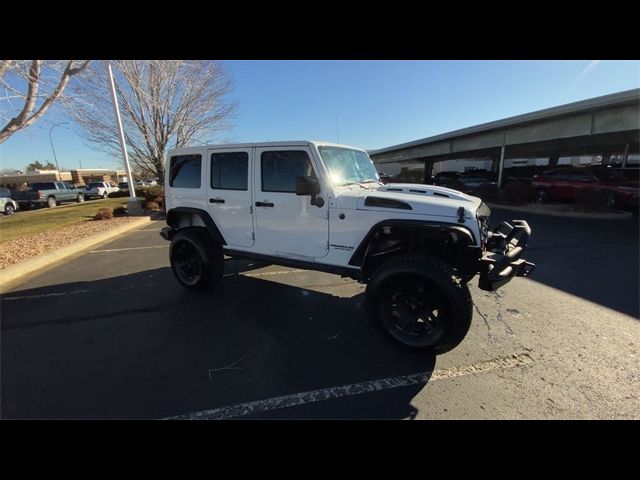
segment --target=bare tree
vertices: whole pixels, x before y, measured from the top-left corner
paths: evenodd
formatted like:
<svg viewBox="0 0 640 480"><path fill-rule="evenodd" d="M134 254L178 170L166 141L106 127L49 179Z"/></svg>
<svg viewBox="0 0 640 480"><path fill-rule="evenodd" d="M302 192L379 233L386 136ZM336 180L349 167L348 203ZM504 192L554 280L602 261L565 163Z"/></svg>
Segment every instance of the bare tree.
<svg viewBox="0 0 640 480"><path fill-rule="evenodd" d="M164 156L167 149L184 146L214 136L229 127L228 122L237 109L236 103L228 98L233 86L221 63L213 61L171 61L163 60L137 61L111 61L114 67L114 77L127 148L133 168L149 176L158 177L162 183L164 176ZM80 134L94 148L120 157L120 143L113 116L112 102L104 69L95 63L89 70L89 74L73 81L74 102L67 111L75 121Z"/></svg>
<svg viewBox="0 0 640 480"><path fill-rule="evenodd" d="M28 61L0 60L0 84L4 89L4 98L0 98L0 126L6 122L0 131L0 145L14 133L29 126L42 117L53 104L60 99L70 79L87 68L90 61L50 61L34 60Z"/></svg>

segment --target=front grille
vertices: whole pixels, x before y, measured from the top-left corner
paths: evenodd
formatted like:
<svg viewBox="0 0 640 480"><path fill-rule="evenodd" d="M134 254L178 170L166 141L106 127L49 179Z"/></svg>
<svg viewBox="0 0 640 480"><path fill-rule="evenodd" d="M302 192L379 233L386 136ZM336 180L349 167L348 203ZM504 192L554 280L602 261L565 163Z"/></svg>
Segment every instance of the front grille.
<svg viewBox="0 0 640 480"><path fill-rule="evenodd" d="M489 234L489 217L480 216L478 218L479 226L481 241L481 246L484 248L487 242Z"/></svg>

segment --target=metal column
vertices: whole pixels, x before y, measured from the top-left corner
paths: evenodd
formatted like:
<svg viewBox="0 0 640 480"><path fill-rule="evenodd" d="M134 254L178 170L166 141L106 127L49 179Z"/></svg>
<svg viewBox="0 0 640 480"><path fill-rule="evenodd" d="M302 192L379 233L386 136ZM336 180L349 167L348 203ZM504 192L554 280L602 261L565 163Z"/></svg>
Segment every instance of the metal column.
<svg viewBox="0 0 640 480"><path fill-rule="evenodd" d="M503 144L501 148L501 152L500 157L498 168L498 189L502 188L502 182L504 163L505 149L505 145Z"/></svg>
<svg viewBox="0 0 640 480"><path fill-rule="evenodd" d="M626 168L628 158L629 150L629 143L626 143L624 152L622 164L622 168Z"/></svg>

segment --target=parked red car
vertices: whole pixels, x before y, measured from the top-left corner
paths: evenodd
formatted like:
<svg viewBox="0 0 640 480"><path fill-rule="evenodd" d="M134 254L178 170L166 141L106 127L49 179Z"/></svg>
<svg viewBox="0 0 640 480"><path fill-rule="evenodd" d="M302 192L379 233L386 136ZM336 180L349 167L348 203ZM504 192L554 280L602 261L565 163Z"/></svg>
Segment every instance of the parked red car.
<svg viewBox="0 0 640 480"><path fill-rule="evenodd" d="M638 183L630 181L618 173L606 168L559 168L547 171L540 175L534 176L532 184L536 190L536 197L539 202L552 201L574 201L578 192L585 190L604 190L610 193L609 202L612 207L637 211L640 197Z"/></svg>

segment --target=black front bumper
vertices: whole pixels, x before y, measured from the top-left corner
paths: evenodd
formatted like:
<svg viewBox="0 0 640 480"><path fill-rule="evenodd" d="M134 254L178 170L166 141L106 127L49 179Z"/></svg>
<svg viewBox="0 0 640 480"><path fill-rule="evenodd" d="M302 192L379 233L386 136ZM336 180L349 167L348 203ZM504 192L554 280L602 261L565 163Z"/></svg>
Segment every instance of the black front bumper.
<svg viewBox="0 0 640 480"><path fill-rule="evenodd" d="M531 234L531 229L525 220L513 220L509 222L503 222L488 236L486 250L480 261L480 267L479 288L486 291L494 291L506 284L514 277L519 276L528 277L535 268L534 264L519 257L526 248Z"/></svg>

